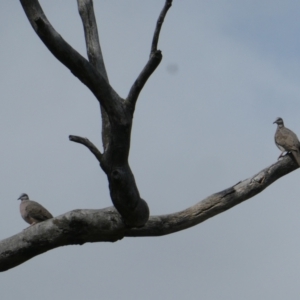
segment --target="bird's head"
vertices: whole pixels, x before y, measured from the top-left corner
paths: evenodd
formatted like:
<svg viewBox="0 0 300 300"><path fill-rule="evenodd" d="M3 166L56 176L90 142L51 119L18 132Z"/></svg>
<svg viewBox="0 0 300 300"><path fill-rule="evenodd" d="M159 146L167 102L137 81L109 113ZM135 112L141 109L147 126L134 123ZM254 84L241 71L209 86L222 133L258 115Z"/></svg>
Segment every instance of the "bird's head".
<svg viewBox="0 0 300 300"><path fill-rule="evenodd" d="M22 193L18 199L19 200L23 201L24 200L29 200L29 198L27 194L26 193Z"/></svg>
<svg viewBox="0 0 300 300"><path fill-rule="evenodd" d="M279 117L272 123L275 124L275 123L278 124L279 126L283 126L284 125L283 120L283 119Z"/></svg>

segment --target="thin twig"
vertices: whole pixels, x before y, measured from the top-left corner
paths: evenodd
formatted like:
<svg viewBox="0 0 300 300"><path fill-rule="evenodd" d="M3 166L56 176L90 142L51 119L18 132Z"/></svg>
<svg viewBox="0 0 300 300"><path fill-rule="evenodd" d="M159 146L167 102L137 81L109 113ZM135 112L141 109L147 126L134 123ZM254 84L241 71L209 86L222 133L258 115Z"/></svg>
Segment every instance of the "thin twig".
<svg viewBox="0 0 300 300"><path fill-rule="evenodd" d="M69 138L69 140L74 142L79 143L87 147L95 156L100 163L102 159L102 154L94 144L86 138L85 138L78 136L70 135Z"/></svg>
<svg viewBox="0 0 300 300"><path fill-rule="evenodd" d="M168 11L172 4L172 0L166 0L165 4L161 12L157 22L152 42L149 60L144 68L135 81L130 90L127 98L126 103L130 109L132 114L134 113L136 102L140 93L144 86L147 81L160 63L162 59L162 55L160 50L157 50L157 46L162 25L165 17Z"/></svg>
<svg viewBox="0 0 300 300"><path fill-rule="evenodd" d="M157 50L149 59L146 65L135 81L130 90L127 99L125 103L129 105L132 112L133 114L135 107L135 105L139 95L145 84L151 75L155 70L160 63L162 59L162 56L161 51Z"/></svg>
<svg viewBox="0 0 300 300"><path fill-rule="evenodd" d="M157 22L153 38L152 43L150 55L150 57L157 51L157 47L160 33L162 25L164 21L164 19L169 9L172 5L172 0L166 0L165 4L163 8L157 21Z"/></svg>

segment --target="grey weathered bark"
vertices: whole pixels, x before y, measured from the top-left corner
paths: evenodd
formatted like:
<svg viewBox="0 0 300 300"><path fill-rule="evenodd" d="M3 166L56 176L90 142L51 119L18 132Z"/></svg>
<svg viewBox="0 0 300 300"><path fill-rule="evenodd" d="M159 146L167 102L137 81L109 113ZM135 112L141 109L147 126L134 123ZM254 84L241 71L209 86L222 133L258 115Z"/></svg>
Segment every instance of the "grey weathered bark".
<svg viewBox="0 0 300 300"><path fill-rule="evenodd" d="M41 223L39 223L26 229L20 233L1 241L0 242L0 271L4 271L14 267L38 255L55 248L62 246L78 244L81 245L88 242L114 242L125 237L135 237L158 236L166 235L192 227L216 215L225 211L258 194L279 178L289 173L298 168L297 162L288 154L283 159L272 165L264 169L252 177L240 182L229 188L210 196L191 207L179 212L167 215L151 216L145 226L138 228L130 228L124 224L121 217L114 207L96 210L89 210L85 209L75 210Z"/></svg>
<svg viewBox="0 0 300 300"><path fill-rule="evenodd" d="M131 131L134 108L131 101L126 101L119 96L110 85L108 79L100 46L97 29L92 0L78 0L78 7L83 23L89 61L88 61L69 45L54 29L46 17L38 1L36 0L20 0L24 10L34 30L54 56L68 68L80 80L89 88L99 102L101 106L103 124L102 128L103 154L96 156L103 170L106 174L108 179L111 198L114 205L127 225L132 227L143 226L147 221L149 217L149 209L146 201L141 198L132 172L128 162L130 143ZM154 66L153 62L147 69L147 78L143 77L143 85L161 61L159 60ZM70 140L78 142L81 137L70 136ZM163 14L166 14L167 9L164 9ZM167 1L169 8L171 2ZM134 101L138 100L136 95ZM94 150L98 148L93 145ZM95 151L100 154L99 150Z"/></svg>
<svg viewBox="0 0 300 300"><path fill-rule="evenodd" d="M149 211L147 203L141 198L128 162L132 121L137 99L143 87L162 59L161 52L157 49L157 45L162 24L166 14L173 1L167 0L157 22L151 47L149 60L131 88L126 99L122 99L110 85L106 71L99 41L92 0L77 0L80 15L83 23L89 61L83 57L66 42L55 30L48 21L37 0L20 0L26 14L34 30L54 56L60 61L84 84L89 88L101 105L103 154L99 151L95 145L87 139L78 136L70 135L69 139L85 146L94 154L108 178L111 197L114 207L94 210L75 210L30 227L18 234L0 241L0 271L4 271L14 267L38 255L55 248L67 245L106 241L113 242L126 237L151 236L159 236L173 233L196 225L254 196L259 193L279 178L295 170L298 166L289 154L280 161L261 171L253 177L243 181L225 190L210 196L191 207L173 214L149 217Z"/></svg>
<svg viewBox="0 0 300 300"><path fill-rule="evenodd" d="M93 1L89 0L77 0L79 13L81 17L84 29L86 45L89 61L99 72L107 82L109 82L100 45L97 26L96 20L93 8ZM104 108L100 105L101 114L102 120L102 140L104 152L107 149L109 143L110 125L109 118Z"/></svg>

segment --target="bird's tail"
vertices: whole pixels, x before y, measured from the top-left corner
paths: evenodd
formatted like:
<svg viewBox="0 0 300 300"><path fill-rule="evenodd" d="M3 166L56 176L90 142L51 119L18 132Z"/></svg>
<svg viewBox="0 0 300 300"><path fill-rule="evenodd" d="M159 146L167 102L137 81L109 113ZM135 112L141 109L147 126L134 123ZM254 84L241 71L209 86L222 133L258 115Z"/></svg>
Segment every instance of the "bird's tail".
<svg viewBox="0 0 300 300"><path fill-rule="evenodd" d="M300 167L300 152L298 151L291 151L293 156L297 162Z"/></svg>

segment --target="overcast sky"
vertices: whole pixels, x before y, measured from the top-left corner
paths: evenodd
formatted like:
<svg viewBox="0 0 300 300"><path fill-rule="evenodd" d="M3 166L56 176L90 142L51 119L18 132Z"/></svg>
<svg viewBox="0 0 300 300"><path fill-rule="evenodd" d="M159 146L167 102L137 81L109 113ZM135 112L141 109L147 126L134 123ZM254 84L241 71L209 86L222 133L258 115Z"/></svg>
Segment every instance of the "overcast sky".
<svg viewBox="0 0 300 300"><path fill-rule="evenodd" d="M274 144L275 118L283 117L286 126L300 136L300 20L300 1L175 0L161 31L159 46L163 53L163 61L150 79L140 95L135 114L131 146L130 161L141 195L149 204L152 215L171 213L187 208L206 197L249 177L275 162L280 152ZM18 299L79 299L207 299L211 300L298 299L300 292L299 280L300 274L300 171L296 170L273 184L259 195L195 227L172 235L156 238L126 238L115 243L99 243L59 248L38 256L15 268L0 274L0 299ZM60 63L50 53L33 31L18 1L0 1L0 35L1 41L0 72L1 91L0 110L0 178L2 187L0 191L0 240L24 230L28 225L20 218L18 197L24 192L43 205L55 216L80 208L103 208L111 205L107 180L94 157L84 146L70 142L67 135L72 134L87 137L101 148L101 135L99 105L91 92ZM124 98L147 60L156 21L165 1L138 1L94 0L94 4L103 53L110 81L115 90ZM83 31L75 0L42 0L41 4L52 25L73 47L86 57Z"/></svg>

